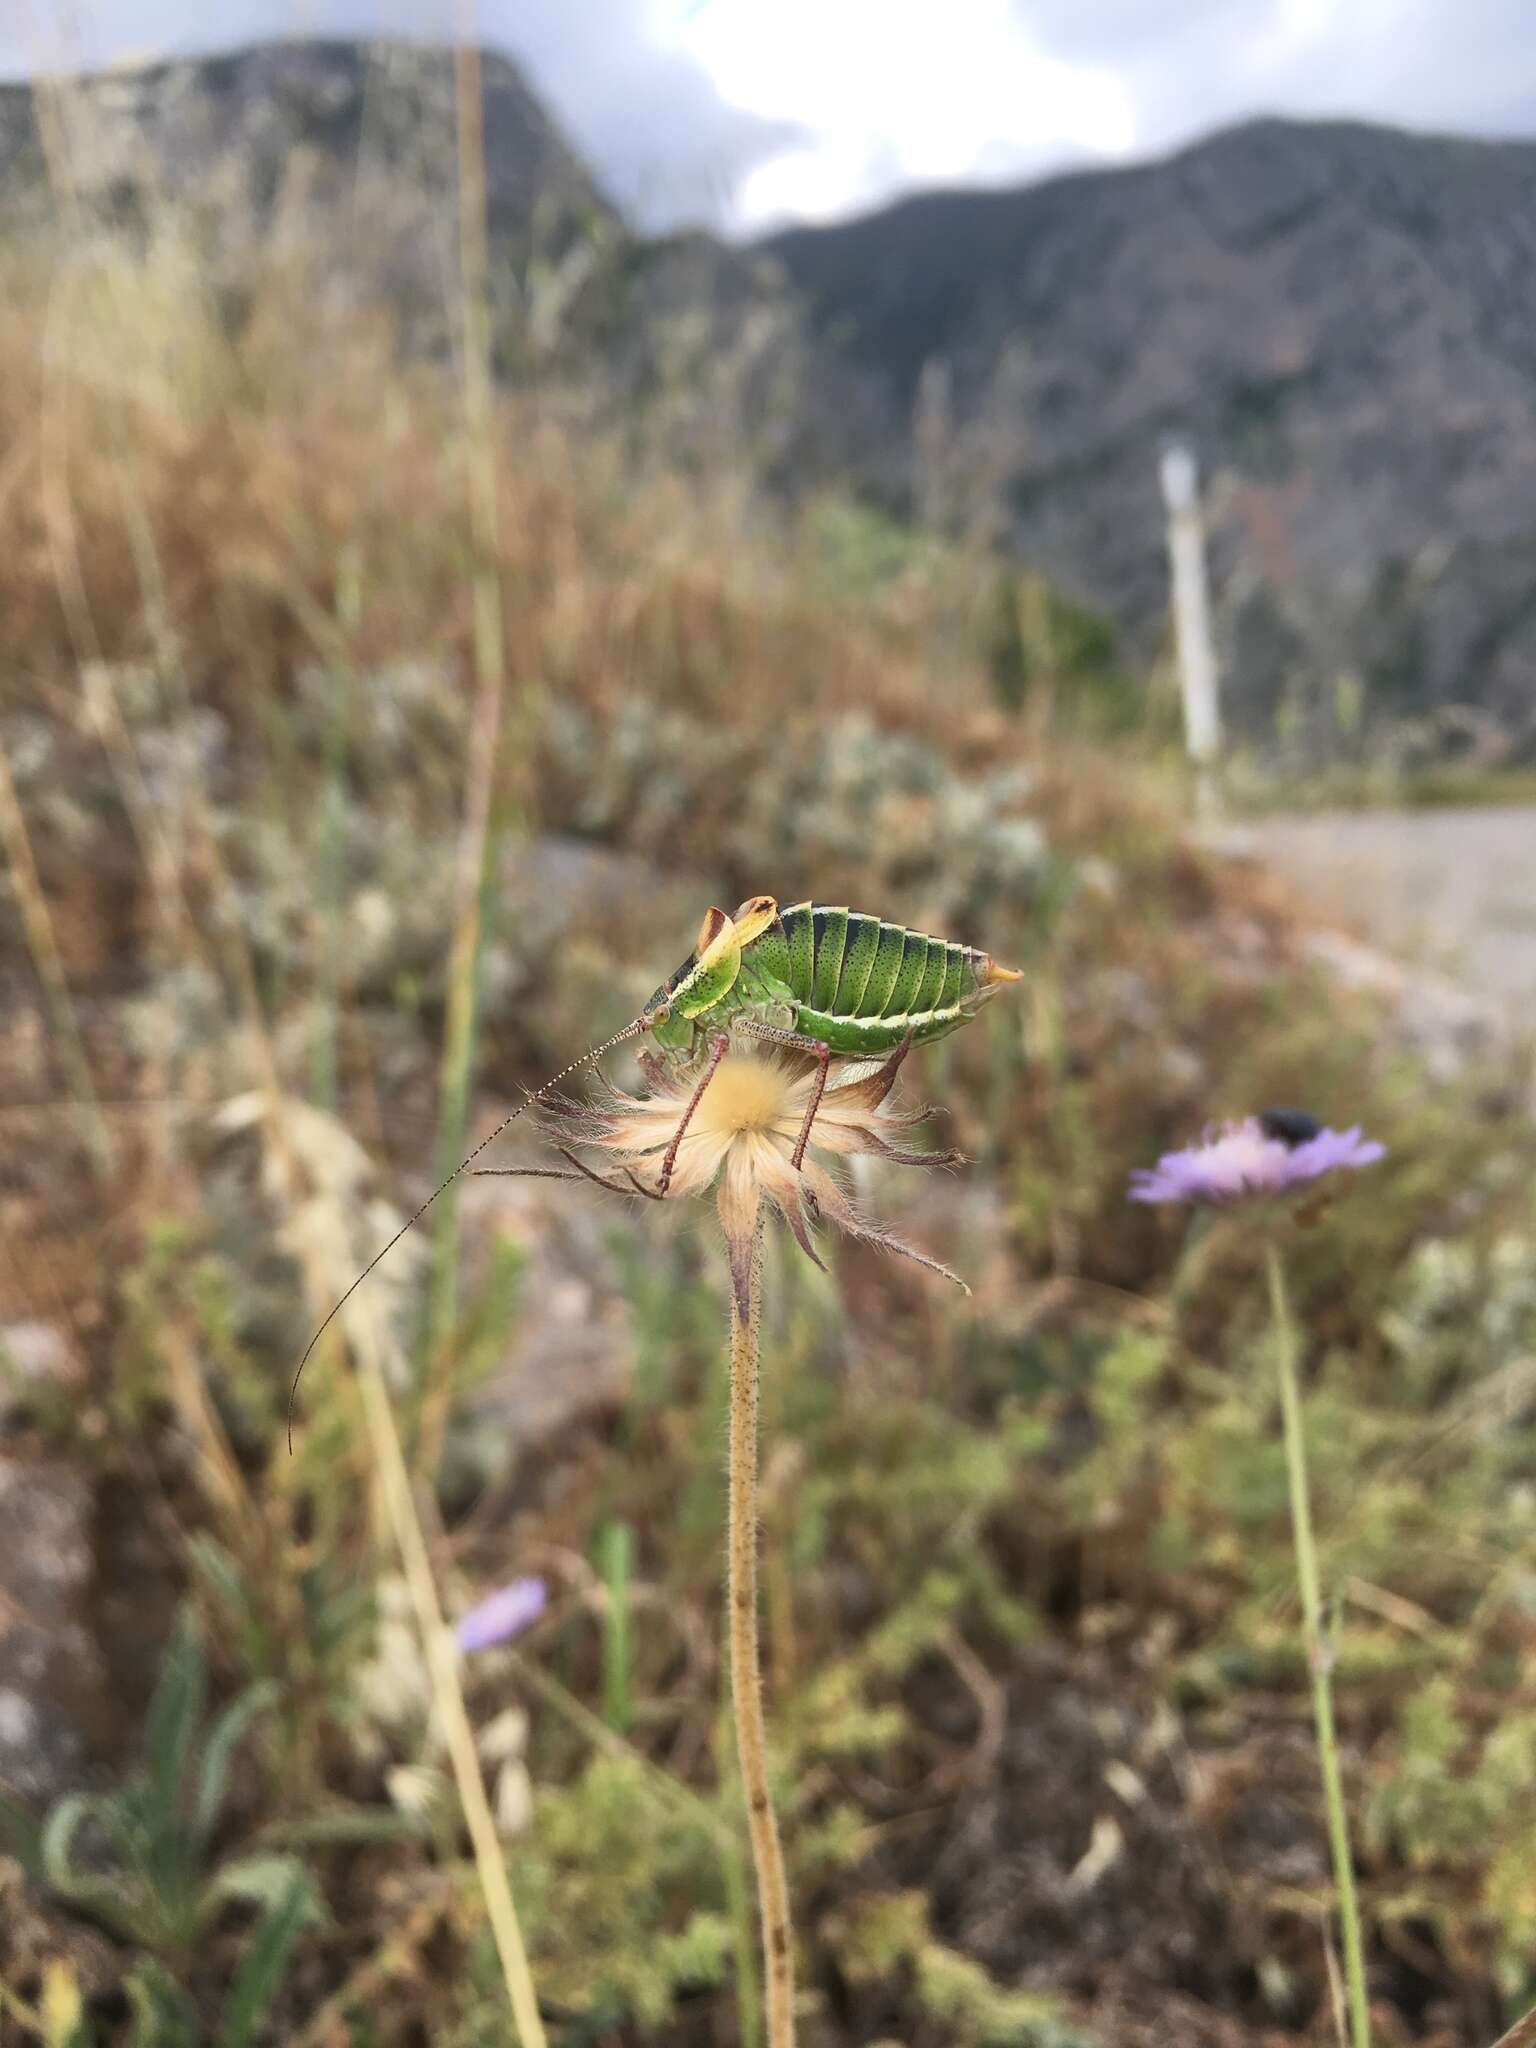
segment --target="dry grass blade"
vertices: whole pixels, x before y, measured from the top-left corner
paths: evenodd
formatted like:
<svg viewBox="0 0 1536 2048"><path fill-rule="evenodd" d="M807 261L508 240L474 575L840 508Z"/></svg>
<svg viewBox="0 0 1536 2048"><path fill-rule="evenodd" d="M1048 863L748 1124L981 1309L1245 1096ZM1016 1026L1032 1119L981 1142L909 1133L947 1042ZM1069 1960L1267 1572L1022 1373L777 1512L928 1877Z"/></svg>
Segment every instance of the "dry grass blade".
<svg viewBox="0 0 1536 2048"><path fill-rule="evenodd" d="M1523 2017L1494 2044L1492 2048L1536 2048L1536 2008Z"/></svg>
<svg viewBox="0 0 1536 2048"><path fill-rule="evenodd" d="M498 507L491 369L482 74L479 54L467 32L455 52L461 275L463 407L472 564L473 644L477 683L467 762L467 799L460 846L440 1098L439 1179L447 1179L463 1152L474 1058L486 889L495 854L494 800L501 747L506 662L498 555ZM458 1245L458 1191L445 1187L434 1242L429 1359L441 1358L451 1336L455 1313Z"/></svg>
<svg viewBox="0 0 1536 2048"><path fill-rule="evenodd" d="M444 1619L376 1342L364 1346L359 1368L359 1385L387 1513L407 1580L424 1649L434 1704L448 1749L519 2041L527 2048L545 2048L546 2039L518 1917L458 1674L456 1647Z"/></svg>
<svg viewBox="0 0 1536 2048"><path fill-rule="evenodd" d="M400 1559L422 1645L433 1706L444 1737L474 1855L476 1870L521 2048L546 2048L546 2041L516 1907L461 1685L456 1644L444 1619L425 1528L394 1416L388 1381L405 1378L402 1361L372 1295L347 1291L345 1333L354 1358L371 1456L388 1525ZM280 1194L295 1150L316 1193L306 1213L289 1212L289 1237L314 1299L335 1293L340 1262L351 1254L347 1212L357 1198L367 1156L327 1116L305 1104L289 1109L294 1145L281 1159L268 1159L269 1191ZM272 1127L259 1095L226 1105L221 1119L228 1129L255 1126L272 1148Z"/></svg>

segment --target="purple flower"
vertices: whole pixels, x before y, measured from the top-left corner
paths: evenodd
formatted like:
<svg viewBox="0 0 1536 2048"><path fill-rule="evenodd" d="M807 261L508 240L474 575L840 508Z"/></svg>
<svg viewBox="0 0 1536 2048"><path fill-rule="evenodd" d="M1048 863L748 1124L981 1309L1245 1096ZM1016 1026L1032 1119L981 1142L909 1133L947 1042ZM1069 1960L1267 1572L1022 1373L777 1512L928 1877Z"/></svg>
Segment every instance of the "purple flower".
<svg viewBox="0 0 1536 2048"><path fill-rule="evenodd" d="M1382 1144L1364 1139L1359 1125L1341 1133L1320 1125L1302 1110L1274 1110L1206 1130L1199 1145L1162 1155L1155 1168L1132 1174L1131 1199L1147 1203L1225 1204L1249 1197L1276 1195L1311 1182L1340 1167L1357 1168L1377 1162L1386 1155Z"/></svg>
<svg viewBox="0 0 1536 2048"><path fill-rule="evenodd" d="M492 1593L469 1610L456 1625L455 1638L460 1651L467 1653L486 1649L512 1640L534 1623L544 1611L548 1596L545 1582L537 1578L515 1579Z"/></svg>

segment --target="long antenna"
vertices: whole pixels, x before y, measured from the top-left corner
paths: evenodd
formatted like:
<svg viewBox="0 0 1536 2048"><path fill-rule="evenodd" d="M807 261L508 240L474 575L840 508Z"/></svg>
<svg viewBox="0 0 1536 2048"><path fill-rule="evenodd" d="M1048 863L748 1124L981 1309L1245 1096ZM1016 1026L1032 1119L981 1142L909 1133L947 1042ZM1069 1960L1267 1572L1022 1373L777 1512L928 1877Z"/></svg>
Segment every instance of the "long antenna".
<svg viewBox="0 0 1536 2048"><path fill-rule="evenodd" d="M331 1309L311 1339L299 1363L290 1390L287 1417L288 1450L292 1455L294 1410L298 1385L310 1356L341 1309L385 1257L414 1226L446 1189L529 1107L542 1099L573 1073L603 1057L611 1049L648 1029L651 1019L643 1014L602 1044L590 1050L531 1093L455 1168L453 1172L435 1189L366 1266Z"/></svg>

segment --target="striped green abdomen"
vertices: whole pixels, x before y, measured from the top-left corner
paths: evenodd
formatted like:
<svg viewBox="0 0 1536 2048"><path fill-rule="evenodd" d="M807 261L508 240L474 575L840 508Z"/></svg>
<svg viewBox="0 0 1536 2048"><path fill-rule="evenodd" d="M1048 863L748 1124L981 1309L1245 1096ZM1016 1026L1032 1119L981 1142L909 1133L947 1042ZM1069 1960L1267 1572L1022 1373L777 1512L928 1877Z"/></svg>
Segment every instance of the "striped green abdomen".
<svg viewBox="0 0 1536 2048"><path fill-rule="evenodd" d="M796 1011L795 1029L843 1053L876 1053L891 1049L909 1035L918 1043L940 1037L970 1017L992 991L987 979L991 964L988 954L953 942L934 938L843 907L806 903L783 909L777 923L749 946L743 959L789 989Z"/></svg>

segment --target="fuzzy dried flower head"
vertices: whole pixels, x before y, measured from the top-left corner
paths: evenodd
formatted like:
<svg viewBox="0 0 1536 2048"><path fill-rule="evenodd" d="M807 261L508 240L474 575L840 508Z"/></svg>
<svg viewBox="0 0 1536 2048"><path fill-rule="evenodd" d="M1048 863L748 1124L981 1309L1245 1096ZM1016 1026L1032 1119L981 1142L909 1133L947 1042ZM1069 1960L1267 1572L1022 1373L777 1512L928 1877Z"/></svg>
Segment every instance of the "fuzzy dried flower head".
<svg viewBox="0 0 1536 2048"><path fill-rule="evenodd" d="M731 1048L715 1070L678 1144L666 1200L714 1191L730 1258L737 1308L746 1315L753 1249L763 1205L782 1214L801 1249L821 1267L812 1232L817 1223L830 1223L854 1238L913 1259L963 1286L947 1268L872 1223L859 1212L840 1183L814 1153L844 1158L863 1153L904 1165L927 1167L954 1163L958 1154L913 1151L901 1142L928 1113L894 1108L888 1100L908 1048L903 1045L873 1072L866 1063L831 1073L812 1127L809 1150L797 1171L792 1159L816 1081L814 1063L793 1052L768 1054ZM697 1074L652 1056L641 1056L650 1095L639 1099L613 1090L595 1105L558 1101L547 1105L547 1122L563 1135L611 1155L636 1193L659 1196L661 1166L697 1085Z"/></svg>
<svg viewBox="0 0 1536 2048"><path fill-rule="evenodd" d="M1311 1183L1340 1168L1358 1168L1375 1163L1386 1155L1383 1145L1365 1139L1359 1125L1342 1132L1326 1128L1300 1110L1273 1110L1206 1130L1199 1144L1162 1155L1154 1169L1138 1171L1132 1175L1131 1200L1147 1203L1224 1205L1248 1198L1277 1196Z"/></svg>

